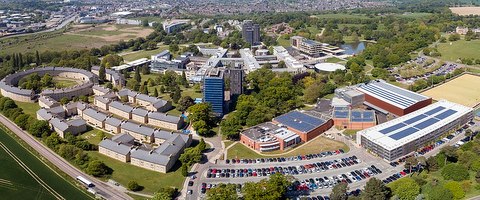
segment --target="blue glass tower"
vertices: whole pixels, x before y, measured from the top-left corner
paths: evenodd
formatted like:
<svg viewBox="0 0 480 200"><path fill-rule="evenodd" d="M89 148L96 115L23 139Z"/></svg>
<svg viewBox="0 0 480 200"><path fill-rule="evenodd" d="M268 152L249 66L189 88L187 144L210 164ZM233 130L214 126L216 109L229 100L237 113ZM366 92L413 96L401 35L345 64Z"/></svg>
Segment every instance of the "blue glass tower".
<svg viewBox="0 0 480 200"><path fill-rule="evenodd" d="M204 78L203 93L204 102L208 102L212 105L212 109L215 114L219 116L223 116L224 112L224 83L223 74L221 71L217 70L212 70L211 72L207 74Z"/></svg>

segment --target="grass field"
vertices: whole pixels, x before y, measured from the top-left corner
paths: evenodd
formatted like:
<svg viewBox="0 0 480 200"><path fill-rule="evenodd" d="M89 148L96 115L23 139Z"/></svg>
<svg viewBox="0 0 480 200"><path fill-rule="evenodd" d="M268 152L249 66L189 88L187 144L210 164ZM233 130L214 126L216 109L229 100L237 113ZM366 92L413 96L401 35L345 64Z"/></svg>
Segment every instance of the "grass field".
<svg viewBox="0 0 480 200"><path fill-rule="evenodd" d="M143 58L149 58L153 55L157 54L169 48L168 47L167 45L161 45L163 46L159 46L157 49L148 51L145 50L129 53L122 56L125 61L132 61Z"/></svg>
<svg viewBox="0 0 480 200"><path fill-rule="evenodd" d="M89 131L86 132L81 135L81 137L85 138L89 143L93 144L98 145L102 139L100 136L102 135L100 133L104 131L90 127L88 127ZM112 136L111 134L104 132L105 133L104 136L108 138L111 138Z"/></svg>
<svg viewBox="0 0 480 200"><path fill-rule="evenodd" d="M421 94L431 97L436 100L444 99L467 106L473 107L480 102L480 91L477 86L480 85L480 77L475 75L465 74L448 82L424 92Z"/></svg>
<svg viewBox="0 0 480 200"><path fill-rule="evenodd" d="M94 199L90 196L85 191L81 190L58 174L38 159L37 155L32 154L2 129L0 129L0 143L17 159L13 159L3 148L0 148L0 193L2 196L0 199L57 199L43 187L17 163L17 161L22 163L30 172L32 174L36 175L42 184L54 191L60 196L66 199Z"/></svg>
<svg viewBox="0 0 480 200"><path fill-rule="evenodd" d="M145 169L126 163L113 159L103 155L96 151L91 151L93 152L88 152L91 157L97 158L102 161L108 166L113 169L113 174L112 172L111 178L126 187L130 180L134 180L138 182L138 184L144 187L144 191L143 189L142 192L149 193L154 193L159 189L163 187L175 187L181 189L183 186L184 177L181 174L180 165L179 161L174 167L174 171L166 173L161 173Z"/></svg>
<svg viewBox="0 0 480 200"><path fill-rule="evenodd" d="M479 54L480 44L480 40L464 41L466 40L461 40L453 42L442 43L438 44L438 49L441 54L441 59L451 61L456 61L460 58L478 58Z"/></svg>
<svg viewBox="0 0 480 200"><path fill-rule="evenodd" d="M23 102L15 101L18 107L22 108L24 113L29 115L35 118L36 120L36 112L40 109L40 105L39 107L38 103Z"/></svg>
<svg viewBox="0 0 480 200"><path fill-rule="evenodd" d="M237 158L256 158L275 157L279 156L274 154L286 153L280 156L286 157L298 155L303 155L313 153L319 153L325 151L336 150L341 148L347 151L349 150L348 146L341 142L333 140L323 137L318 137L308 143L298 146L291 149L286 152L282 152L278 150L270 152L264 152L265 155L261 155L251 149L240 143L236 144L229 149L227 157L228 159ZM267 155L270 154L271 156Z"/></svg>
<svg viewBox="0 0 480 200"><path fill-rule="evenodd" d="M62 88L71 87L76 85L79 84L80 81L70 79L56 76L52 78L56 88Z"/></svg>
<svg viewBox="0 0 480 200"><path fill-rule="evenodd" d="M462 16L469 15L480 15L480 7L450 7L449 9L454 13Z"/></svg>
<svg viewBox="0 0 480 200"><path fill-rule="evenodd" d="M342 18L340 19L348 18L368 19L371 18L365 15L355 14L340 13L338 14L328 14L314 15L310 17L313 17L325 19L333 19Z"/></svg>
<svg viewBox="0 0 480 200"><path fill-rule="evenodd" d="M100 25L95 27L82 25L77 25L72 27L64 33L60 31L52 33L43 33L26 36L22 36L0 40L1 47L0 50L0 55L15 53L35 52L37 50L41 52L48 50L53 51L77 50L84 49L99 48L104 45L113 44L121 40L126 40L139 37L144 37L151 33L154 29L135 26L137 27L127 27L116 25Z"/></svg>
<svg viewBox="0 0 480 200"><path fill-rule="evenodd" d="M336 57L330 57L328 58L327 58L325 62L330 63L335 63L342 62L344 61Z"/></svg>

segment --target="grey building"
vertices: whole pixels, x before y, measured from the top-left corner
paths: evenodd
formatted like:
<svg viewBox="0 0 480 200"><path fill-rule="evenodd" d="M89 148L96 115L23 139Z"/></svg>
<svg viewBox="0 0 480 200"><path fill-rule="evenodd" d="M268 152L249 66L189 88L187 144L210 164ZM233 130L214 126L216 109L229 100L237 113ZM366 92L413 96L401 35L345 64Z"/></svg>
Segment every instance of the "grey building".
<svg viewBox="0 0 480 200"><path fill-rule="evenodd" d="M259 44L260 44L260 28L259 24L254 24L252 20L244 20L242 26L242 36L246 42L250 43L253 46Z"/></svg>

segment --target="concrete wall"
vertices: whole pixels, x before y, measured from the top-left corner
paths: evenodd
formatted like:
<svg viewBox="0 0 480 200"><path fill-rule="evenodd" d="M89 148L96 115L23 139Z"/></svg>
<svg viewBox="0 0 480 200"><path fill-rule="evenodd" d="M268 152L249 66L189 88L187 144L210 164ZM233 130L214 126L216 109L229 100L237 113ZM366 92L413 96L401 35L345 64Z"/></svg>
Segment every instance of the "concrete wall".
<svg viewBox="0 0 480 200"><path fill-rule="evenodd" d="M99 153L100 153L114 159L124 162L129 162L131 160L130 156L130 152L126 155L122 155L113 151L110 150L103 147L99 146Z"/></svg>

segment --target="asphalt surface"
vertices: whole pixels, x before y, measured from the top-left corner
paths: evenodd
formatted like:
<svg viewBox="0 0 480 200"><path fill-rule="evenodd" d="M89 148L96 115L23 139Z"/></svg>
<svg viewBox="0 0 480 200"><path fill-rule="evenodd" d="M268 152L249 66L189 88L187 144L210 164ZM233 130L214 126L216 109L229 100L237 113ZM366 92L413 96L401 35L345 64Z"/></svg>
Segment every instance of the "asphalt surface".
<svg viewBox="0 0 480 200"><path fill-rule="evenodd" d="M181 196L187 199L204 199L206 194L201 194L201 183L204 182L208 184L230 183L241 184L248 182L257 182L268 177L246 177L224 178L206 178L207 171L209 168L224 169L238 169L259 168L281 166L295 166L309 164L314 162L335 160L355 155L362 162L358 164L337 169L326 170L325 172L317 172L293 175L297 180L301 181L307 179L326 176L329 177L348 173L353 170L363 169L369 166L374 165L382 171L382 173L372 176L381 180L385 179L395 173L402 171L405 168L403 163L393 168L387 161L368 153L362 148L356 145L354 141L347 138L341 135L334 134L336 140L344 142L350 147L350 151L343 154L339 154L320 158L316 158L308 160L263 163L249 164L226 164L225 161L220 161L216 164L209 162L200 165L201 167L196 170L197 179L194 180L194 185L190 187L185 186L188 190L192 190L192 195ZM421 155L427 158L437 154L445 146L454 144L465 137L464 132L462 132L450 141L437 147L423 155ZM305 196L329 195L332 188L323 188L308 192ZM369 178L348 184L349 190L361 189L362 190ZM472 130L479 130L479 125L477 121L477 124L471 127ZM186 184L191 179L187 177Z"/></svg>
<svg viewBox="0 0 480 200"><path fill-rule="evenodd" d="M12 122L8 119L1 115L0 116L0 123L4 124L4 125L39 153L50 162L52 163L65 173L74 179L78 176L82 176L88 179L95 185L94 189L98 192L96 193L106 199L125 200L129 200L133 198L124 193L117 191L113 188L107 184L103 182L84 173L70 164L70 163L58 155L50 149L38 141L30 134L22 130ZM63 197L67 199L69 197Z"/></svg>
<svg viewBox="0 0 480 200"><path fill-rule="evenodd" d="M62 21L62 23L55 27L54 27L40 31L31 33L24 33L12 35L5 36L0 38L1 39L15 37L20 36L24 36L37 34L50 32L62 29L64 27L70 23L71 22L75 20L78 16L77 14L73 14L75 15L70 15L69 17Z"/></svg>

